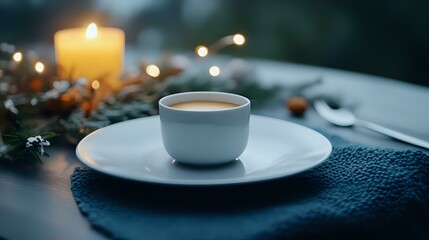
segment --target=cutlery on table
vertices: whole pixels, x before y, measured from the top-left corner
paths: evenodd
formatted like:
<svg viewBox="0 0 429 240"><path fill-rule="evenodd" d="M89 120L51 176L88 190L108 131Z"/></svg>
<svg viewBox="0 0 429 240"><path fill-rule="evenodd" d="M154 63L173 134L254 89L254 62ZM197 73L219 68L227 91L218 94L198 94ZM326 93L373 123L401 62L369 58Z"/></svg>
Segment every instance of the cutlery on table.
<svg viewBox="0 0 429 240"><path fill-rule="evenodd" d="M391 129L385 127L377 124L356 118L354 114L350 111L344 108L336 109L331 108L325 101L321 100L315 100L314 107L321 117L335 125L343 127L350 127L354 125L364 127L377 132L381 133L398 140L411 144L424 148L429 149L429 142L423 140Z"/></svg>

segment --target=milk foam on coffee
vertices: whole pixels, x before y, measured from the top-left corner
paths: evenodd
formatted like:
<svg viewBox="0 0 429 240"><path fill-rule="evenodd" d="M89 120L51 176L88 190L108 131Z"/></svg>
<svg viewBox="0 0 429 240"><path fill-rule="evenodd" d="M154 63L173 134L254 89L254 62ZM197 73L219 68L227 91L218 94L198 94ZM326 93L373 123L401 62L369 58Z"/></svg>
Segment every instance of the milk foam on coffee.
<svg viewBox="0 0 429 240"><path fill-rule="evenodd" d="M220 110L225 109L238 107L239 105L224 102L206 101L194 101L190 102L186 102L170 105L170 107L179 109L188 110L199 111L216 110Z"/></svg>

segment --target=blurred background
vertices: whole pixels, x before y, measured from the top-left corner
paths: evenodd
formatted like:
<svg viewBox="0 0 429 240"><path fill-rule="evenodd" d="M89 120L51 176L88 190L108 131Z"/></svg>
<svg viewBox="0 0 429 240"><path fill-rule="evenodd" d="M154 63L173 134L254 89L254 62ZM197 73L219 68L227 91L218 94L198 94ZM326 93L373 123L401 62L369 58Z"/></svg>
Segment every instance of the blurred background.
<svg viewBox="0 0 429 240"><path fill-rule="evenodd" d="M329 67L383 76L422 85L429 86L429 80L427 72L429 68L429 29L426 25L429 21L429 1L383 0L304 0L300 1L276 0L131 0L112 1L106 0L67 0L59 1L37 0L0 0L0 42L12 43L22 48L39 44L53 44L53 34L60 29L74 27L82 27L93 21L102 26L120 27L125 31L128 45L138 47L142 52L191 51L199 44L209 45L223 36L236 33L243 33L247 38L247 44L242 48L227 48L222 53L251 58L262 58Z"/></svg>

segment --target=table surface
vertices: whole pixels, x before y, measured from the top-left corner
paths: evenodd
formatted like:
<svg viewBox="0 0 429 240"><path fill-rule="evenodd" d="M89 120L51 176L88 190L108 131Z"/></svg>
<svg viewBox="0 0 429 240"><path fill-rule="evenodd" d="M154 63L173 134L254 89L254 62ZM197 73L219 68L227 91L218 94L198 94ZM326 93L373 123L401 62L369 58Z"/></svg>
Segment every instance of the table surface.
<svg viewBox="0 0 429 240"><path fill-rule="evenodd" d="M105 237L92 229L88 222L81 214L73 198L70 188L70 177L75 167L82 166L75 156L73 147L65 144L58 146L52 146L49 150L51 157L44 160L44 164L24 167L17 167L0 164L0 238L13 239L105 239ZM349 72L316 67L270 61L256 60L248 60L249 64L254 67L259 79L265 84L273 84L290 85L323 77L323 84L310 90L309 94L316 94L320 93L338 96L348 105L353 105L357 116L413 135L429 141L429 88L409 84L390 79ZM292 117L283 105L284 100L280 93L279 98L274 100L265 107L254 111L254 114L263 115L295 122L329 131L351 141L377 147L386 147L402 149L420 149L362 128L341 128L333 126L321 119L312 108L301 118Z"/></svg>

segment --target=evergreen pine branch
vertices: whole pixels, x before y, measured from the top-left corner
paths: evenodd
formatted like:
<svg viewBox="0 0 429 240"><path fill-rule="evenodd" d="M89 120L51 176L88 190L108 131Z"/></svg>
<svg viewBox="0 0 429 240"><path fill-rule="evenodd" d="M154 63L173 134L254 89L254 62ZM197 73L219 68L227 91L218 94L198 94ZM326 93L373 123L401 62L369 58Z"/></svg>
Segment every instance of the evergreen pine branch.
<svg viewBox="0 0 429 240"><path fill-rule="evenodd" d="M0 160L8 160L12 162L25 160L29 160L36 159L39 163L43 164L41 156L50 156L45 152L42 154L39 149L38 145L27 146L27 142L29 137L39 136L40 135L44 141L50 139L58 135L52 132L43 132L38 134L33 131L35 130L20 130L22 131L17 131L13 134L2 134L6 147L6 149L0 153Z"/></svg>

